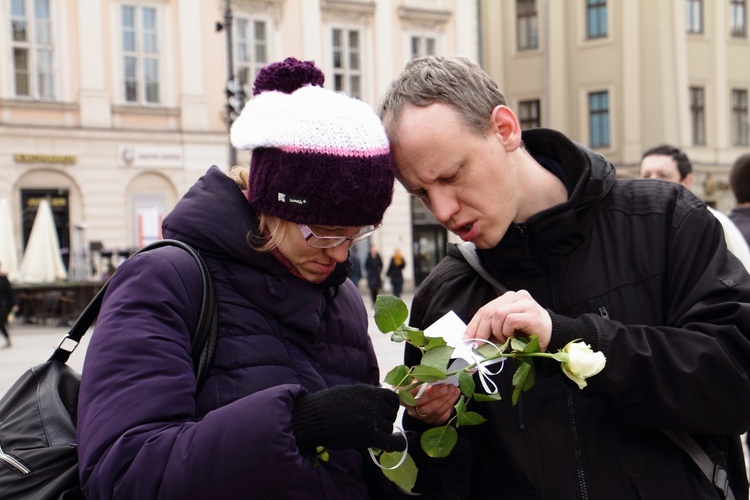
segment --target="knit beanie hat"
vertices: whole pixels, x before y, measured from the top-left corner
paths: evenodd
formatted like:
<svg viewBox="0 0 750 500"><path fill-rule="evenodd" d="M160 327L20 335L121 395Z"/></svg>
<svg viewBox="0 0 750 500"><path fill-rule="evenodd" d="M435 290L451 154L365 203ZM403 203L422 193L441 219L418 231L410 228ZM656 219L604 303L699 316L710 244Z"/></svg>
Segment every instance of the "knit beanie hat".
<svg viewBox="0 0 750 500"><path fill-rule="evenodd" d="M363 226L379 224L392 199L395 172L385 131L379 118L368 104L322 87L325 75L311 62L288 58L282 62L274 63L261 69L254 82L253 96L231 128L231 142L237 149L252 150L247 199L256 211L298 223L340 226Z"/></svg>

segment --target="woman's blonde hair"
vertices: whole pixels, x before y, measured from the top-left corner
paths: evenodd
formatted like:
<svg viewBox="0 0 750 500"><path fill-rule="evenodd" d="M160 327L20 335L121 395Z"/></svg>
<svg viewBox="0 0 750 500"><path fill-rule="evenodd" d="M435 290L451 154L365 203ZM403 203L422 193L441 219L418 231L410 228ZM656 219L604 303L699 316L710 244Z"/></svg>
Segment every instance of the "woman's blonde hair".
<svg viewBox="0 0 750 500"><path fill-rule="evenodd" d="M270 252L279 245L286 235L287 227L280 218L262 213L258 213L258 226L257 235L249 231L247 235L247 242L252 249L259 252ZM237 185L241 190L247 190L249 183L249 170L247 167L235 166L230 171L229 176Z"/></svg>

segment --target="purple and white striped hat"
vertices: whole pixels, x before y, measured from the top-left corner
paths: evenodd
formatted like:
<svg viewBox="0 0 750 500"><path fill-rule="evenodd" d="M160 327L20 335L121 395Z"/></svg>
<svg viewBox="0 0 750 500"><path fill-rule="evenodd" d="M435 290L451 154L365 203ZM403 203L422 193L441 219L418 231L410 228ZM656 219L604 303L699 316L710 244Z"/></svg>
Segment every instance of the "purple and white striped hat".
<svg viewBox="0 0 750 500"><path fill-rule="evenodd" d="M254 210L297 223L349 226L364 226L379 223L392 198L395 172L386 135L379 118L368 104L322 87L324 75L311 61L302 62L288 57L285 61L265 66L257 75L252 99L248 102L231 129L231 141L235 147L252 151L248 199Z"/></svg>

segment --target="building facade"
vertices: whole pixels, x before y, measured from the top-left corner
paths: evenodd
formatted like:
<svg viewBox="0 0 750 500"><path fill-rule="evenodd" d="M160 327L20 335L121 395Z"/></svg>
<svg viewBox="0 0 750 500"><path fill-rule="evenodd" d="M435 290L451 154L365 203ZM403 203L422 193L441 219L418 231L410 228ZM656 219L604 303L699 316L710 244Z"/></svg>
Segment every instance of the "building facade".
<svg viewBox="0 0 750 500"><path fill-rule="evenodd" d="M558 129L573 139L602 153L615 164L621 176L637 176L642 153L650 147L667 142L684 150L693 163L695 179L693 191L711 205L726 213L735 205L728 187L728 171L734 159L750 150L748 95L750 88L750 40L748 36L747 0L510 0L504 1L480 0L481 37L481 63L497 81L525 127L543 126Z"/></svg>
<svg viewBox="0 0 750 500"><path fill-rule="evenodd" d="M0 0L0 50L7 55L0 59L0 197L9 201L20 260L40 198L50 199L66 266L81 261L86 268L71 274L98 279L109 265L94 257L103 253L115 260L160 237L161 219L211 164L227 172L233 164L248 165L249 155L231 151L228 139L228 115L241 108L242 95L261 66L291 56L316 62L327 76L325 87L339 90L375 106L386 86L412 56L427 54L461 54L477 60L479 44L477 2L459 0ZM396 186L393 206L387 211L382 229L372 237L386 264L393 248L400 247L407 259L407 288L413 282L414 268L413 248L434 265L443 252L446 233L417 206L417 233L412 232L412 202L400 186ZM87 260L70 258L85 253Z"/></svg>

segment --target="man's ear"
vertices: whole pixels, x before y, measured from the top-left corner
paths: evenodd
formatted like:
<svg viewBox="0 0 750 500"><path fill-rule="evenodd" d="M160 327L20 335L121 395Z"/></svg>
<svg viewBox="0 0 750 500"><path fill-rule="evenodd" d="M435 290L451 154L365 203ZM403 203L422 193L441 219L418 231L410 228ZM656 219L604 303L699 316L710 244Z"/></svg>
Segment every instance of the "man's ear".
<svg viewBox="0 0 750 500"><path fill-rule="evenodd" d="M513 111L508 107L504 105L497 105L494 109L491 115L491 132L497 135L499 139L504 146L507 152L515 151L521 144L521 129L519 121Z"/></svg>
<svg viewBox="0 0 750 500"><path fill-rule="evenodd" d="M692 186L694 179L694 177L692 173L688 173L680 182L682 184L687 188L690 189Z"/></svg>

